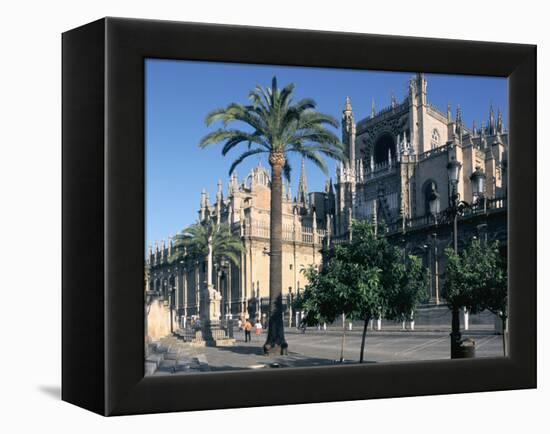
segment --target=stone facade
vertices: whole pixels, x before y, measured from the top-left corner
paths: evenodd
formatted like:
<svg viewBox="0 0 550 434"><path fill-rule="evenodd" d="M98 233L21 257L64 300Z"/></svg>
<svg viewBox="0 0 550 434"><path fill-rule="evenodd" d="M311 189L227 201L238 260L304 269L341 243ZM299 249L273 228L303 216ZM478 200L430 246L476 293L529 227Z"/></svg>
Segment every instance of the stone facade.
<svg viewBox="0 0 550 434"><path fill-rule="evenodd" d="M222 267L214 263L213 285L222 296L220 311L222 319L236 316L256 318L260 311L266 313L269 293L269 254L270 178L268 170L260 164L252 170L250 174L240 181L236 173L230 179L226 198L219 180L215 203L211 203L206 192L202 191L199 212L199 222L208 218L220 223L229 224L233 233L242 240L243 250L239 268L230 263ZM334 195L330 193L328 183L326 193L308 193L305 171L303 165L298 194L293 200L290 187L285 185L283 201L283 289L285 305L307 282L301 270L304 266L321 263L323 243L327 234L326 228L327 214L333 212ZM206 297L206 262L185 262L172 265L167 262L172 248L172 240L167 240L150 248L147 261L150 266L149 281L148 285L151 290L161 294L167 301L173 293L173 303L179 317L184 318L201 315ZM327 213L319 218L317 209Z"/></svg>
<svg viewBox="0 0 550 434"><path fill-rule="evenodd" d="M321 263L323 250L349 238L351 219L385 220L390 240L401 245L408 251L422 257L430 272L431 301L440 302L445 248L452 245L452 227L442 217L449 204L449 186L447 164L455 158L462 166L457 189L461 199L474 205L459 220L459 247L475 237L500 240L505 255L507 243L506 193L506 170L508 139L500 111L496 116L491 106L488 123L468 128L464 125L460 107L453 118L449 106L446 115L428 102L427 83L423 74L417 74L410 80L408 94L400 103L393 97L390 106L377 112L373 106L370 116L356 122L350 99L346 98L342 118L342 137L349 161L338 165L335 185L328 179L324 192L309 192L303 163L297 194L294 198L288 185L283 190L283 288L285 305L308 283L300 271L305 265ZM220 313L222 318L240 317L257 317L260 311L266 313L269 293L269 243L270 177L267 169L259 164L242 180L235 173L230 178L226 196L219 180L215 200L212 204L207 192L202 191L198 216L199 222L211 217L217 222L229 224L233 233L241 239L244 249L239 266L214 267L213 284L221 295ZM147 286L171 302L180 321L199 315L206 296L206 264L201 261L168 264L172 242L168 240L150 247L146 261L149 266ZM478 192L473 189L475 175L483 174L485 180L484 191Z"/></svg>
<svg viewBox="0 0 550 434"><path fill-rule="evenodd" d="M445 114L429 103L427 96L427 82L423 74L417 74L410 80L408 94L400 104L393 98L390 106L378 112L373 108L370 116L355 123L350 99L346 99L342 117L343 141L347 146L349 161L338 166L337 172L333 243L344 241L349 237L350 222L354 219L382 220L386 223L390 239L423 258L432 278L431 299L439 303L444 265L444 248L452 246L452 232L449 222L445 221L444 214L450 203L450 187L447 166L454 159L462 164L457 189L460 198L473 206L459 219L459 247L475 237L482 237L491 240L499 240L505 255L507 244L506 191L506 178L508 135L504 128L501 111L495 116L493 108L489 107L489 120L478 128L475 124L468 128L462 123L462 112L459 106L454 117L449 106ZM476 176L481 176L485 181L482 192L473 189Z"/></svg>

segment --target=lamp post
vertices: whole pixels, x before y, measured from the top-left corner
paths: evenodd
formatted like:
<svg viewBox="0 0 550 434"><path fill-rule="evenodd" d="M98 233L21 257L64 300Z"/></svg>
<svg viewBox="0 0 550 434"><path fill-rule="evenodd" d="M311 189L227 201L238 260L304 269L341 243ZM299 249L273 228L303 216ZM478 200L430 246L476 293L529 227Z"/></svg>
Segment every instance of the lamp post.
<svg viewBox="0 0 550 434"><path fill-rule="evenodd" d="M289 327L292 327L293 312L292 307L293 300L292 287L289 287L289 296L288 298L289 302L288 306L289 312Z"/></svg>
<svg viewBox="0 0 550 434"><path fill-rule="evenodd" d="M484 207L485 205L485 189L486 175L478 165L475 170L470 177L472 186L472 190L473 204Z"/></svg>
<svg viewBox="0 0 550 434"><path fill-rule="evenodd" d="M434 259L434 277L435 293L436 305L440 305L439 288L439 266L437 237L437 233L435 231L432 236L433 241Z"/></svg>
<svg viewBox="0 0 550 434"><path fill-rule="evenodd" d="M458 192L458 187L460 172L462 165L455 158L449 162L447 166L449 181L451 188L449 197L450 203L447 211L453 219L453 245L455 253L458 254L458 216L461 215L464 209L468 204L460 200L460 196ZM451 358L455 358L459 351L461 344L460 322L459 315L459 311L458 307L454 306L452 308L452 330L450 335L451 339Z"/></svg>
<svg viewBox="0 0 550 434"><path fill-rule="evenodd" d="M224 299L225 312L224 313L226 320L232 320L231 311L231 303L229 269L229 265L230 265L228 261L223 258L220 262L221 278L224 282L225 290L222 296ZM221 280L220 282L220 293L221 291Z"/></svg>
<svg viewBox="0 0 550 434"><path fill-rule="evenodd" d="M174 331L173 328L173 317L174 301L175 285L171 285L170 290L169 298L170 318L170 331L172 335Z"/></svg>

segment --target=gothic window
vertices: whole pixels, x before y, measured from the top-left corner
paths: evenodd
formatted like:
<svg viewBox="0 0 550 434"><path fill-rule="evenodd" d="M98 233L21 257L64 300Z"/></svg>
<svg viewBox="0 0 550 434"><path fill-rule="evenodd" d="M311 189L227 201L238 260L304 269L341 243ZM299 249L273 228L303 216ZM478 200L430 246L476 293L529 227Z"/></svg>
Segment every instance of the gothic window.
<svg viewBox="0 0 550 434"><path fill-rule="evenodd" d="M389 155L393 160L396 155L396 148L395 141L392 135L388 133L384 133L377 139L374 145L374 163L376 164L387 163Z"/></svg>
<svg viewBox="0 0 550 434"><path fill-rule="evenodd" d="M439 146L440 142L440 135L437 129L433 129L431 137L431 149L437 148Z"/></svg>

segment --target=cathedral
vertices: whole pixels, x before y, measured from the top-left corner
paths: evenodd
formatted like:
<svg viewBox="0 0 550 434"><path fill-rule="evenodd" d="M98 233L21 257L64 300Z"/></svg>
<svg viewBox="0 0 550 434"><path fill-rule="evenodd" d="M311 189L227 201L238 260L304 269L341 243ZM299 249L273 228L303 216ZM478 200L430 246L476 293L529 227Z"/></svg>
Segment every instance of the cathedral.
<svg viewBox="0 0 550 434"><path fill-rule="evenodd" d="M308 264L321 264L324 252L335 244L349 240L352 219L368 219L376 223L383 221L390 241L422 258L429 272L429 303L438 304L444 301L441 290L445 264L444 249L453 245L452 225L445 219L445 211L450 205L449 167L458 165L459 175L456 190L460 199L470 205L459 218L458 243L460 248L475 238L499 241L504 256L507 248L506 180L508 137L500 110L496 115L491 105L487 122L469 127L463 124L460 106L453 117L450 106L443 112L429 103L426 77L420 73L410 79L407 96L400 102L393 96L389 107L376 111L373 103L370 115L356 122L350 99L346 97L342 117L342 140L345 145L347 161L338 165L334 183L328 179L323 192L309 192L303 161L297 192L294 197L288 184L283 190L283 284L285 315L288 325L294 322L291 305L293 297L308 283L301 271ZM201 193L198 221L209 219L230 225L232 232L242 240L243 250L238 267L230 263L214 264L213 281L221 299L220 318L260 318L267 313L269 293L269 244L270 172L260 164L242 179L234 172L229 181L226 195L220 179L213 204L205 190ZM148 247L146 289L170 301L178 324L198 315L206 293L206 264L192 259L169 265L172 240Z"/></svg>

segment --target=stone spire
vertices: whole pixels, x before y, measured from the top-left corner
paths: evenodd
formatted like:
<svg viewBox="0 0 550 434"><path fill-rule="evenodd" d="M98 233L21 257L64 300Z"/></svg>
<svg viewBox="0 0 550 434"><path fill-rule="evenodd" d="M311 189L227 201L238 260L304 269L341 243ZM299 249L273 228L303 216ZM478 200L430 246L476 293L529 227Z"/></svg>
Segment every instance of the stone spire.
<svg viewBox="0 0 550 434"><path fill-rule="evenodd" d="M220 178L219 177L217 184L217 191L216 198L218 202L222 202L221 201L223 198L222 186L222 182Z"/></svg>
<svg viewBox="0 0 550 434"><path fill-rule="evenodd" d="M206 213L207 201L205 188L201 192L200 207L199 216L199 220L202 221L205 219Z"/></svg>
<svg viewBox="0 0 550 434"><path fill-rule="evenodd" d="M233 171L230 178L228 192L229 190L229 195L231 195L235 193L238 189L238 179L236 171Z"/></svg>
<svg viewBox="0 0 550 434"><path fill-rule="evenodd" d="M346 96L345 103L344 112L352 112L352 108L349 96Z"/></svg>
<svg viewBox="0 0 550 434"><path fill-rule="evenodd" d="M325 188L325 193L327 193L329 195L334 195L334 189L333 185L332 178L330 178L326 181Z"/></svg>
<svg viewBox="0 0 550 434"><path fill-rule="evenodd" d="M349 161L350 167L355 159L355 145L356 129L356 125L349 96L347 96L345 102L345 106L342 115L342 142L344 143Z"/></svg>
<svg viewBox="0 0 550 434"><path fill-rule="evenodd" d="M462 143L463 133L462 112L460 105L457 105L456 117L455 122L455 134L454 136L455 140L455 144L458 140L458 143Z"/></svg>
<svg viewBox="0 0 550 434"><path fill-rule="evenodd" d="M472 135L473 137L477 137L477 129L476 122L474 119L472 126Z"/></svg>
<svg viewBox="0 0 550 434"><path fill-rule="evenodd" d="M447 121L450 122L452 121L452 110L450 102L447 105Z"/></svg>
<svg viewBox="0 0 550 434"><path fill-rule="evenodd" d="M301 165L301 172L299 180L297 201L299 205L306 207L308 204L308 191L306 174L305 169L305 160L306 159L302 158Z"/></svg>
<svg viewBox="0 0 550 434"><path fill-rule="evenodd" d="M503 119L501 111L499 107L497 118L497 128L496 126L497 133L503 133Z"/></svg>
<svg viewBox="0 0 550 434"><path fill-rule="evenodd" d="M483 149L486 147L486 130L485 123L483 122L481 123L480 134L480 148Z"/></svg>
<svg viewBox="0 0 550 434"><path fill-rule="evenodd" d="M456 124L457 132L461 132L462 128L462 111L460 105L457 105L456 117L456 121L455 119Z"/></svg>
<svg viewBox="0 0 550 434"><path fill-rule="evenodd" d="M376 114L375 105L375 101L373 96L372 100L371 109L371 118L374 118Z"/></svg>
<svg viewBox="0 0 550 434"><path fill-rule="evenodd" d="M490 107L489 118L489 135L491 135L495 134L495 120L494 111L492 103L491 103Z"/></svg>
<svg viewBox="0 0 550 434"><path fill-rule="evenodd" d="M424 73L416 73L414 77L410 79L409 86L409 97L412 104L418 106L426 105L427 101L427 82Z"/></svg>
<svg viewBox="0 0 550 434"><path fill-rule="evenodd" d="M218 179L217 185L216 202L216 223L219 225L221 222L221 213L223 197L222 188L222 183L221 179Z"/></svg>
<svg viewBox="0 0 550 434"><path fill-rule="evenodd" d="M397 105L397 101L395 95L392 90L391 97L391 108L394 109Z"/></svg>
<svg viewBox="0 0 550 434"><path fill-rule="evenodd" d="M292 200L291 182L288 182L286 192L284 192L284 197L285 197L287 201L291 202Z"/></svg>

